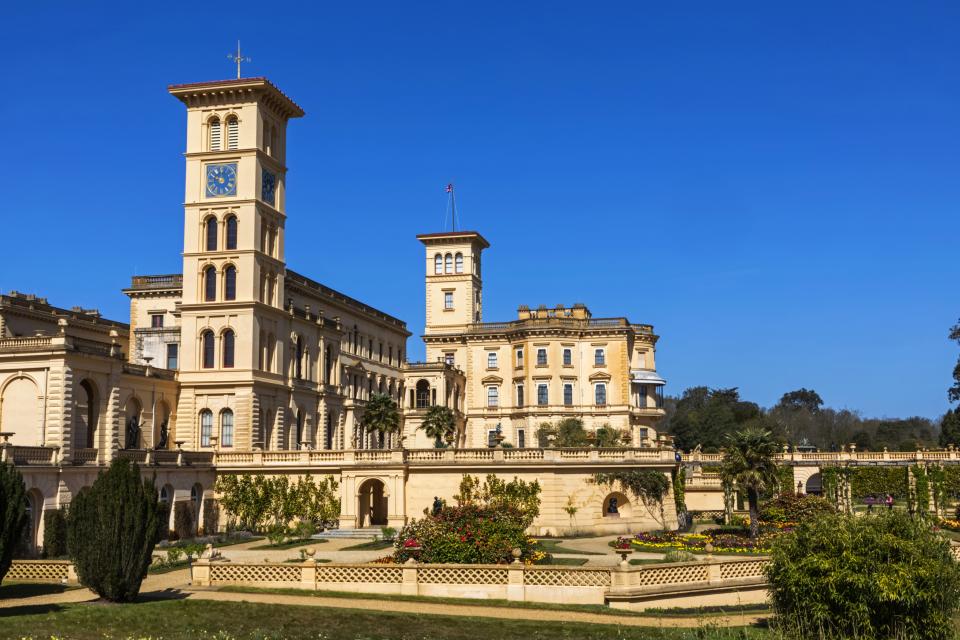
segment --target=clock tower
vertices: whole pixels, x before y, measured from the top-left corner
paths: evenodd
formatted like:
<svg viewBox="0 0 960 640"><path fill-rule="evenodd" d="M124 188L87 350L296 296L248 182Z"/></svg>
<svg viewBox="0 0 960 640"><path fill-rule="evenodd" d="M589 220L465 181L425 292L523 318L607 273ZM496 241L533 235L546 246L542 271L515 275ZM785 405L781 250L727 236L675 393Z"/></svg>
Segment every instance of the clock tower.
<svg viewBox="0 0 960 640"><path fill-rule="evenodd" d="M303 110L264 77L175 85L168 90L187 107L186 166L184 208L183 289L181 308L180 398L177 425L195 425L177 433L192 448L227 445L222 423L229 412L232 446L244 448L254 446L260 432L256 396L267 387L282 385L277 350L263 343L268 339L278 342L283 324L286 129L289 119L304 116Z"/></svg>

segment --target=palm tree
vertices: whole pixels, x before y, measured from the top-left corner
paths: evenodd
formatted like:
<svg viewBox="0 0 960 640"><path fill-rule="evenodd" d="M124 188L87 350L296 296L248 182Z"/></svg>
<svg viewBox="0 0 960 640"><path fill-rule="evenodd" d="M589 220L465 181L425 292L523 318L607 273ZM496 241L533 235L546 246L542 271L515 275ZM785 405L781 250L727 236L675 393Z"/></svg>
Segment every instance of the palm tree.
<svg viewBox="0 0 960 640"><path fill-rule="evenodd" d="M456 424L454 414L449 407L434 405L429 408L420 427L428 437L434 438L436 448L442 448L445 441L447 445L452 444L456 430Z"/></svg>
<svg viewBox="0 0 960 640"><path fill-rule="evenodd" d="M386 434L390 434L398 432L400 428L400 414L397 404L388 394L373 393L367 403L361 419L361 425L369 432L377 432L381 449Z"/></svg>
<svg viewBox="0 0 960 640"><path fill-rule="evenodd" d="M775 455L779 452L780 446L770 431L759 427L748 427L727 436L727 444L723 450L722 474L747 491L750 517L750 538L756 539L759 532L759 495L764 489L776 486L777 482Z"/></svg>

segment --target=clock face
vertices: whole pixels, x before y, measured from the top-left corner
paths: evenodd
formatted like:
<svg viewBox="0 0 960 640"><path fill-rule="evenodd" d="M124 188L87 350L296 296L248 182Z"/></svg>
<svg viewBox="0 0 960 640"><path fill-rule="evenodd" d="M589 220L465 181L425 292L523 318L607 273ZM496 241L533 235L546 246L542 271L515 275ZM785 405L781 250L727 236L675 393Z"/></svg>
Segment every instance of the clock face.
<svg viewBox="0 0 960 640"><path fill-rule="evenodd" d="M235 196L237 185L237 163L227 163L225 164L208 164L206 167L206 197L212 197Z"/></svg>
<svg viewBox="0 0 960 640"><path fill-rule="evenodd" d="M276 177L273 173L263 169L262 176L262 192L261 196L263 201L269 204L273 205L275 201Z"/></svg>

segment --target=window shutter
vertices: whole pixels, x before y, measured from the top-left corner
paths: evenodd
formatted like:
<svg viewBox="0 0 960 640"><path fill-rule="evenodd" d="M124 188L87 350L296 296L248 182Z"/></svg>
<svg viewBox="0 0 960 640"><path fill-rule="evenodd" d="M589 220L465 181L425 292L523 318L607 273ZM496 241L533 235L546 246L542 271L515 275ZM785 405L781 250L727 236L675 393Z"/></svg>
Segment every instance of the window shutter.
<svg viewBox="0 0 960 640"><path fill-rule="evenodd" d="M219 120L215 119L210 122L210 151L221 151L221 125Z"/></svg>
<svg viewBox="0 0 960 640"><path fill-rule="evenodd" d="M227 121L227 137L228 149L237 149L239 140L238 121L236 118L232 118Z"/></svg>

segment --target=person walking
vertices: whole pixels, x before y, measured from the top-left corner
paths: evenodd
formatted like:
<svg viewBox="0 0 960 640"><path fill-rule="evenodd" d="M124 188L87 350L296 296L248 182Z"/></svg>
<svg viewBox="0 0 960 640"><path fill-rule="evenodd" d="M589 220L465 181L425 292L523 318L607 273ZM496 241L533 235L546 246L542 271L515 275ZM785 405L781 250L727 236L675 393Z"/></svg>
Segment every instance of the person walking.
<svg viewBox="0 0 960 640"><path fill-rule="evenodd" d="M871 515L875 501L875 497L872 494L867 496L865 500L867 508L867 513Z"/></svg>
<svg viewBox="0 0 960 640"><path fill-rule="evenodd" d="M892 511L894 503L894 499L892 495L891 494L887 494L885 500L886 505L888 509L888 511Z"/></svg>

